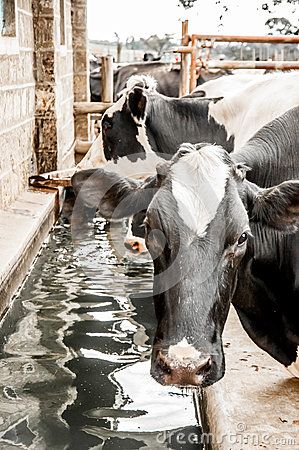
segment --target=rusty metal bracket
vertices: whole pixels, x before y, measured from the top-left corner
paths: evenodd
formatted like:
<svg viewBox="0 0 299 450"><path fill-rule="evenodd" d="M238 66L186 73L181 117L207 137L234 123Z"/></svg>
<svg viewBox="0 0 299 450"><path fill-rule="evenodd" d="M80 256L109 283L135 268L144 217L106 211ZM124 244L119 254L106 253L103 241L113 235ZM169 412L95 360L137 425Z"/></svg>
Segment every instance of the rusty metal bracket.
<svg viewBox="0 0 299 450"><path fill-rule="evenodd" d="M57 190L58 187L66 187L71 186L71 182L70 178L68 179L54 179L46 178L42 176L39 175L29 176L29 186L32 187L40 189L44 188L52 190Z"/></svg>

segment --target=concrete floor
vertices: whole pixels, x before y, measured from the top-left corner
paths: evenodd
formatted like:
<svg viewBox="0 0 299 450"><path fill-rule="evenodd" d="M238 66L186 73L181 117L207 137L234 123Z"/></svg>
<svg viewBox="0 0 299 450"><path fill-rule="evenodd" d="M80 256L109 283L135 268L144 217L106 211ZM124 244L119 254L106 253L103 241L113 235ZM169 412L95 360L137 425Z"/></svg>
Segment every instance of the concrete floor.
<svg viewBox="0 0 299 450"><path fill-rule="evenodd" d="M226 357L226 373L223 379L203 392L204 421L208 430L211 434L210 439L214 444L209 448L225 450L266 449L299 450L299 379L293 379L286 369L253 343L241 326L235 310L231 309L224 333L224 342Z"/></svg>
<svg viewBox="0 0 299 450"><path fill-rule="evenodd" d="M8 209L0 211L0 313L0 317L9 305L11 299L23 281L44 240L47 236L56 219L57 209L58 191L39 191L29 190L22 193L15 202L14 201Z"/></svg>

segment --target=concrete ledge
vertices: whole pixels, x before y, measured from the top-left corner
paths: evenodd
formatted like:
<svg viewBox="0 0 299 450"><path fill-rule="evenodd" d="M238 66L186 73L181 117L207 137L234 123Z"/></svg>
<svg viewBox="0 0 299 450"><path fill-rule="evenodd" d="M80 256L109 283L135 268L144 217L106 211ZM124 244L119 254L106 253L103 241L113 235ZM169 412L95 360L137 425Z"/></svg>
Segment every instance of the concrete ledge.
<svg viewBox="0 0 299 450"><path fill-rule="evenodd" d="M299 449L299 379L291 378L286 369L255 345L244 331L234 310L231 308L223 339L226 356L226 374L222 380L202 392L202 418L205 432L210 433L208 449L225 450L280 449L288 450Z"/></svg>
<svg viewBox="0 0 299 450"><path fill-rule="evenodd" d="M42 192L32 190L23 192L20 196L10 207L5 210L0 210L0 318L9 305L11 299L22 283L27 274L34 259L39 251L42 244L56 220L59 209L59 192L54 190Z"/></svg>

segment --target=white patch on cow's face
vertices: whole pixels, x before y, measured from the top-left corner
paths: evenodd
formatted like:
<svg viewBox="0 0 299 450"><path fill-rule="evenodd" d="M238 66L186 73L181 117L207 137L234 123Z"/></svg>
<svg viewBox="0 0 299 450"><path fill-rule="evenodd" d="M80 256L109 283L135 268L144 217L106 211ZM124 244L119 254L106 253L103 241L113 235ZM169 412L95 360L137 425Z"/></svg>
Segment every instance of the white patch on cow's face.
<svg viewBox="0 0 299 450"><path fill-rule="evenodd" d="M114 113L118 112L122 110L125 103L127 99L126 95L122 95L111 107L106 110L106 113L109 118L112 118L114 114Z"/></svg>
<svg viewBox="0 0 299 450"><path fill-rule="evenodd" d="M145 179L156 174L156 169L157 162L159 162L163 159L159 159L158 156L153 153L152 154L146 155L146 159L139 159L133 163L128 157L122 157L118 159L115 164L113 161L109 161L104 164L103 167L107 171L116 173L123 176L130 177L136 179Z"/></svg>
<svg viewBox="0 0 299 450"><path fill-rule="evenodd" d="M137 129L138 131L136 139L144 150L146 156L144 159L140 157L135 161L131 161L131 159L126 156L119 157L116 162L112 161L106 161L103 151L102 153L102 158L105 165L105 170L111 171L122 175L132 177L136 179L143 179L156 174L156 165L165 159L159 156L152 150L146 132L145 117L143 120L139 120L132 115L132 120L138 125ZM110 119L117 112L121 111L127 99L129 90L127 87L122 96L114 105L107 109L106 114ZM155 80L150 77L144 77L147 81L152 83L151 86L146 90L155 89ZM131 84L134 82L140 81L140 77L135 77ZM102 148L103 146L102 135L100 138Z"/></svg>
<svg viewBox="0 0 299 450"><path fill-rule="evenodd" d="M299 347L298 345L297 352L297 357L296 361L291 364L292 365L287 366L287 369L294 377L299 378Z"/></svg>
<svg viewBox="0 0 299 450"><path fill-rule="evenodd" d="M208 226L215 216L218 208L225 194L225 189L229 173L229 167L221 158L218 147L208 145L197 151L192 151L183 156L171 167L172 193L176 200L178 207L178 213L186 225L199 236L204 236ZM185 146L190 149L190 144L182 144L181 149Z"/></svg>
<svg viewBox="0 0 299 450"><path fill-rule="evenodd" d="M159 156L153 150L149 142L146 132L146 128L145 121L139 122L137 140L143 148L146 154L146 158L150 158L150 159L154 165L154 169L155 168L157 164L165 160Z"/></svg>
<svg viewBox="0 0 299 450"><path fill-rule="evenodd" d="M150 145L146 132L146 127L144 122L142 123L140 123L140 125L138 128L138 134L136 138L137 140L143 148L146 153L153 153L153 151Z"/></svg>
<svg viewBox="0 0 299 450"><path fill-rule="evenodd" d="M185 336L179 343L170 346L168 350L168 357L173 366L177 365L182 366L195 366L196 362L200 359L202 353L194 348L193 345L189 344Z"/></svg>

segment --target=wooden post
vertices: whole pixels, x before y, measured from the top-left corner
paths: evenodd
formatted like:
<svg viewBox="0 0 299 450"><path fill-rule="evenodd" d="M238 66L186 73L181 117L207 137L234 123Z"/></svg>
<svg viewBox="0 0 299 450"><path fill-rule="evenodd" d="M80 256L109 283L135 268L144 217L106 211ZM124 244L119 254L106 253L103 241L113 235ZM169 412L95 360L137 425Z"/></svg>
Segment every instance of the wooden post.
<svg viewBox="0 0 299 450"><path fill-rule="evenodd" d="M101 85L101 94L102 102L112 103L113 101L113 57L111 56L105 56L101 58L101 64L102 62L101 69L102 76Z"/></svg>
<svg viewBox="0 0 299 450"><path fill-rule="evenodd" d="M190 54L188 53L181 53L180 76L179 95L180 97L189 94L189 87L190 67L190 61L191 63ZM182 22L182 38L181 42L182 46L188 46L189 42L188 29L188 20L186 20Z"/></svg>
<svg viewBox="0 0 299 450"><path fill-rule="evenodd" d="M191 92L195 89L196 85L196 49L197 37L193 35L192 34L192 39L191 43L192 47L191 59L190 78L190 92Z"/></svg>

